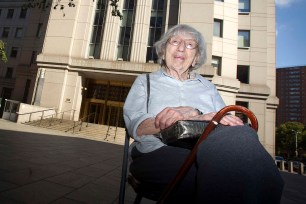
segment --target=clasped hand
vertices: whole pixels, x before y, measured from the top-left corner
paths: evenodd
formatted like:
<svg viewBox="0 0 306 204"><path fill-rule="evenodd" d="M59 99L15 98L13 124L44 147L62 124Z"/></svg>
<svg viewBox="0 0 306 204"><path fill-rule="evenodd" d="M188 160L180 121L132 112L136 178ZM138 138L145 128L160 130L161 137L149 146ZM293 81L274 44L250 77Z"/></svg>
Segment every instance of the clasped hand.
<svg viewBox="0 0 306 204"><path fill-rule="evenodd" d="M182 106L178 107L168 107L164 109L159 113L156 115L155 122L155 128L162 130L170 126L174 123L179 120L210 120L215 116L216 112L206 113L208 114L199 115L198 111L192 107ZM243 125L243 121L240 118L233 115L226 115L221 119L220 123L224 125L234 126L239 125Z"/></svg>

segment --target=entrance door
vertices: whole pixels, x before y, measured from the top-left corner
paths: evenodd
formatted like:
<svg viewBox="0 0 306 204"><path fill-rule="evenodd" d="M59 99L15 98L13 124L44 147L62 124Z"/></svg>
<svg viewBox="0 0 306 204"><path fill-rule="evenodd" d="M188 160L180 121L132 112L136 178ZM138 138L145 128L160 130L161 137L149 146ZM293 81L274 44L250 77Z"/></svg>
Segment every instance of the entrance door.
<svg viewBox="0 0 306 204"><path fill-rule="evenodd" d="M100 120L99 122L99 116L101 112L101 104L99 103L91 103L93 102L89 103L89 121L90 123L94 123L99 124Z"/></svg>
<svg viewBox="0 0 306 204"><path fill-rule="evenodd" d="M122 104L121 106L115 103L108 103L106 107L105 113L103 118L105 122L104 124L109 126L120 127L124 127L123 116L123 112L122 114L123 109L122 108Z"/></svg>

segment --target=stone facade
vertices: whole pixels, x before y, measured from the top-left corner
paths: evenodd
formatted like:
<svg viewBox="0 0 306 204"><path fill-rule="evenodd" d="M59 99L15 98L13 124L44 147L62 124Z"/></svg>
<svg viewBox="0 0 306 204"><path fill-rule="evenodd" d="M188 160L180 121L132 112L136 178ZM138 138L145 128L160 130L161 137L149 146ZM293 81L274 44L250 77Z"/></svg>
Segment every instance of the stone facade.
<svg viewBox="0 0 306 204"><path fill-rule="evenodd" d="M111 7L103 4L103 0L90 1L86 0L77 0L76 7L65 9L65 18L59 10L51 10L49 17L45 22L47 27L41 52L37 58L38 73L33 88L31 103L45 107L54 107L59 111L76 110L75 120L85 117L92 112L96 112L95 117L90 119L95 123L122 126L122 118L114 122L110 118L122 117L122 108L124 101L124 97L119 97L121 90L126 94L125 88L130 86L137 75L159 69L159 65L148 59L148 42L151 38L152 32L152 18L155 8L152 0L135 1L135 5L126 6L126 1L119 0L119 8L127 13L122 21L117 17L112 16ZM209 0L183 0L179 1L165 0L161 10L157 10L157 18L162 19L161 33L176 24L188 24L199 30L206 39L208 58L206 64L199 69L199 73L211 80L217 87L227 105L234 104L244 104L255 113L259 122L259 139L270 154L274 156L275 134L275 113L278 103L275 91L275 0L249 1L251 5L242 5L236 0L219 1ZM99 36L95 42L99 42L96 56L91 55L90 48L93 43L93 37L96 27L92 25L97 21L97 12L100 16L103 10L103 18L102 29ZM124 38L128 43L128 60L121 58L118 53L123 28L127 29L130 23L131 32ZM248 31L250 40L248 46L238 47L237 39L240 31ZM247 71L243 76L248 82L241 81L238 66L247 67ZM221 22L221 36L213 35L216 28L215 22ZM214 65L214 56L222 60L217 69ZM128 11L133 11L131 22L124 18L128 15ZM239 10L243 6L251 9L249 11ZM117 93L115 97L111 98L112 93ZM132 10L127 7L133 6ZM105 6L104 10L99 8ZM96 95L101 92L100 96Z"/></svg>

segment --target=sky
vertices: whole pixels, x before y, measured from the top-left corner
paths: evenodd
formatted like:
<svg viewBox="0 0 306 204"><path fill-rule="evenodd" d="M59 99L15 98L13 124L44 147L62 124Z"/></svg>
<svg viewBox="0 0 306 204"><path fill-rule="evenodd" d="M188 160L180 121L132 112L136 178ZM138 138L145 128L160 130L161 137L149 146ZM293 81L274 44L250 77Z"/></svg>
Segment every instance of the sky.
<svg viewBox="0 0 306 204"><path fill-rule="evenodd" d="M297 66L306 66L306 0L276 0L276 63L276 67L279 68Z"/></svg>

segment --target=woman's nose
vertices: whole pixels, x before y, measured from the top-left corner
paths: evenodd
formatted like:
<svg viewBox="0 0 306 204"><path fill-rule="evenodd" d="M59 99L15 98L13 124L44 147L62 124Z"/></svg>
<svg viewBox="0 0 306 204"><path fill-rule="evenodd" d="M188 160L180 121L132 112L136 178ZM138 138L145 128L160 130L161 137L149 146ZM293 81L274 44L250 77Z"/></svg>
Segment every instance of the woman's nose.
<svg viewBox="0 0 306 204"><path fill-rule="evenodd" d="M185 45L185 41L182 40L178 46L178 50L183 51L186 49Z"/></svg>

